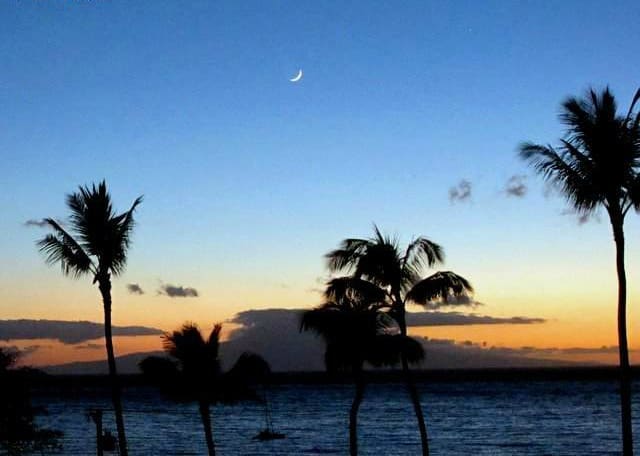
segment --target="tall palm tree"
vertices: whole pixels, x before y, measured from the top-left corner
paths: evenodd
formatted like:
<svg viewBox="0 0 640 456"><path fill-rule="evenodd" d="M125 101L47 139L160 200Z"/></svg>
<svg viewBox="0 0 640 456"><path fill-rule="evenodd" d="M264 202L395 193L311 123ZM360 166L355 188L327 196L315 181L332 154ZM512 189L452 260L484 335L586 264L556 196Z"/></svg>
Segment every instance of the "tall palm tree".
<svg viewBox="0 0 640 456"><path fill-rule="evenodd" d="M365 390L364 367L365 362L377 366L397 364L403 346L410 362L418 362L424 358L423 346L411 338L393 333L393 325L389 325L389 318L383 310L387 305L385 293L378 287L364 280L347 277L331 279L325 293L326 303L304 313L301 322L301 330L313 331L322 336L326 342L325 363L328 371L347 370L352 372L355 385L355 393L349 417L350 455L354 456L358 455L357 426L358 412L363 399Z"/></svg>
<svg viewBox="0 0 640 456"><path fill-rule="evenodd" d="M343 272L350 273L352 278L366 281L380 288L385 294L390 304L389 314L397 321L401 335L407 337L406 308L407 303L429 305L437 302L464 303L464 300L452 299L473 292L472 287L466 279L450 271L438 272L422 279L422 272L427 267L431 268L443 262L444 256L442 248L437 244L424 237L418 237L402 251L397 240L385 235L374 224L374 237L367 239L345 239L337 249L327 253L328 267L331 272ZM420 433L423 456L429 455L428 437L419 395L409 367L409 359L407 351L401 351L401 363L406 385L412 402Z"/></svg>
<svg viewBox="0 0 640 456"><path fill-rule="evenodd" d="M616 263L618 282L618 328L620 371L620 390L623 450L624 456L631 456L633 452L631 409L631 377L628 350L626 320L626 291L624 220L630 208L640 211L640 112L634 113L635 106L640 98L640 88L636 93L626 115L620 115L613 95L607 87L600 94L591 88L583 98L570 97L563 103L560 118L567 131L557 147L527 143L520 146L520 156L531 164L535 170L551 183L561 190L569 204L582 215L589 215L604 206L611 224L616 251Z"/></svg>
<svg viewBox="0 0 640 456"><path fill-rule="evenodd" d="M67 195L66 202L71 213L66 224L68 230L52 218L43 219L53 232L37 242L39 249L44 253L48 264L61 264L63 274L76 278L85 275L92 275L93 283L97 283L103 300L105 340L113 403L115 414L120 454L124 456L128 455L121 399L121 393L118 381L112 337L111 318L112 301L111 294L111 275L117 276L124 272L134 224L133 213L142 200L142 196L136 199L129 210L120 214L115 214L105 180L95 186L80 186L78 191Z"/></svg>
<svg viewBox="0 0 640 456"><path fill-rule="evenodd" d="M215 456L215 446L212 429L210 410L210 405L219 402L233 402L245 399L257 399L257 396L250 387L250 383L261 380L269 371L269 366L260 356L244 352L230 371L223 374L219 355L221 324L216 324L206 341L202 335L198 326L192 323L185 323L181 329L163 335L163 344L165 351L172 357L148 357L141 361L140 367L144 374L162 387L164 391L177 400L195 400L198 404L199 411L203 425L208 452L210 456Z"/></svg>

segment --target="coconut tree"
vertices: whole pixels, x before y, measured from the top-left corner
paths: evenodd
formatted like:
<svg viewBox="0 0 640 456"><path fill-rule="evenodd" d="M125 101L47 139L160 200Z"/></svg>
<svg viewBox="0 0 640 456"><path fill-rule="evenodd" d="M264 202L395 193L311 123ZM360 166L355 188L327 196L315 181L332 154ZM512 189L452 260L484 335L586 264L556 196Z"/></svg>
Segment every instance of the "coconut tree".
<svg viewBox="0 0 640 456"><path fill-rule="evenodd" d="M619 346L621 418L622 424L623 455L628 456L633 454L631 407L631 377L628 350L626 316L626 286L624 220L630 209L640 210L640 112L634 112L636 104L640 98L640 88L636 93L626 114L619 114L615 98L608 88L598 93L591 88L583 98L570 97L562 105L560 119L566 128L566 133L557 146L526 143L520 146L520 156L530 164L545 179L561 191L567 201L579 214L588 216L603 206L609 216L616 252L616 263L618 283L618 302L617 323Z"/></svg>
<svg viewBox="0 0 640 456"><path fill-rule="evenodd" d="M221 368L221 363L219 355L221 324L216 324L206 340L197 325L193 323L185 323L181 329L163 335L163 347L170 357L148 357L141 361L140 367L144 374L159 386L175 400L197 401L204 432L209 456L215 455L215 445L213 437L210 409L211 404L222 402L230 403L240 400L252 399L257 400L257 396L251 388L251 383L262 380L269 371L268 363L259 356L251 353L243 353L230 371L224 373Z"/></svg>
<svg viewBox="0 0 640 456"><path fill-rule="evenodd" d="M366 362L375 366L393 365L398 363L401 352L406 352L410 362L418 362L424 358L423 347L415 340L397 333L395 321L382 310L388 307L384 291L372 283L356 278L343 277L331 279L325 292L326 303L303 313L300 330L313 331L322 336L326 343L325 362L328 371L347 370L353 374L355 392L349 416L350 455L354 456L358 455L357 426L358 412L364 396L365 389L364 366Z"/></svg>
<svg viewBox="0 0 640 456"><path fill-rule="evenodd" d="M141 202L143 197L137 198L128 211L118 214L114 211L106 183L103 181L97 185L79 187L78 191L67 195L66 202L71 213L64 225L51 218L43 219L52 232L36 243L46 258L47 264L60 264L63 274L76 278L81 276L90 275L100 291L103 303L105 340L112 397L115 414L120 454L124 456L128 455L121 399L121 393L117 377L117 372L112 338L111 317L112 304L111 289L111 276L121 275L125 268L134 222L134 211Z"/></svg>
<svg viewBox="0 0 640 456"><path fill-rule="evenodd" d="M382 234L374 224L374 237L366 239L345 239L338 249L331 251L326 256L329 270L333 273L339 272L348 273L352 279L360 279L378 287L385 295L390 307L389 315L397 321L401 335L407 337L406 304L411 303L427 306L442 304L467 304L469 300L457 298L466 296L473 291L469 282L464 278L450 271L436 272L423 279L423 270L442 263L444 259L443 249L437 244L424 237L419 237L413 241L403 250L400 246L398 240ZM423 455L429 455L428 436L419 395L409 367L410 360L407 351L401 351L400 356L405 381L418 423Z"/></svg>

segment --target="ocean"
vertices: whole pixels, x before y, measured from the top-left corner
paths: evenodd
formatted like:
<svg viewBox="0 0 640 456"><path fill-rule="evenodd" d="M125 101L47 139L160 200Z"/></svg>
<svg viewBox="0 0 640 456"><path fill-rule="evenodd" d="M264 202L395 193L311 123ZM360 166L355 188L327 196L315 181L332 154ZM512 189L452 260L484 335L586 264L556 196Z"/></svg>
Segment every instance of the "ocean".
<svg viewBox="0 0 640 456"><path fill-rule="evenodd" d="M599 380L579 381L559 381L462 382L438 382L420 385L432 455L581 455L620 455L619 402L616 382ZM353 393L352 385L279 385L271 388L269 394L275 430L286 434L286 439L263 442L252 439L265 425L264 406L260 404L218 405L212 407L213 430L218 455L303 455L348 454L348 415ZM196 404L171 403L151 387L127 387L124 393L125 418L131 455L205 455L207 450ZM418 455L420 450L419 436L413 411L402 383L368 384L359 419L359 445L361 455ZM63 450L57 454L85 456L95 454L95 426L86 416L90 408L110 408L108 391L86 389L75 395L40 395L34 398L36 405L46 406L49 415L38 418L40 424L64 431ZM636 393L634 405L635 446L640 450L640 399ZM105 412L105 427L115 433L112 414Z"/></svg>

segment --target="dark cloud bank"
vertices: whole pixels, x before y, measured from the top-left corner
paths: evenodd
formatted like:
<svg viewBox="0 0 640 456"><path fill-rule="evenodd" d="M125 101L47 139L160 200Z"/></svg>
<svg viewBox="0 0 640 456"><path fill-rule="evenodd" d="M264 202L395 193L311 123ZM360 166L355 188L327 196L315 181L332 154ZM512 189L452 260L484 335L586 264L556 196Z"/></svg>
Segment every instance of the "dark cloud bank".
<svg viewBox="0 0 640 456"><path fill-rule="evenodd" d="M65 344L76 344L104 337L104 329L103 324L86 321L68 321L19 319L21 320L0 320L0 341L17 340L55 339ZM156 335L162 334L161 330L154 328L138 326L112 326L113 336L133 336Z"/></svg>
<svg viewBox="0 0 640 456"><path fill-rule="evenodd" d="M312 333L299 332L302 309L264 309L241 312L225 324L240 325L221 346L221 354L225 368L229 367L243 351L251 351L261 354L271 365L274 371L323 371L324 344L321 339ZM459 342L443 339L418 338L426 350L426 361L420 368L438 369L475 368L532 367L574 365L576 364L551 358L558 355L589 354L596 355L615 351L615 347L587 348L572 348L566 349L523 347L517 348L489 347L469 341ZM527 325L544 323L544 318L514 317L501 318L472 314L432 311L409 314L409 325L414 326L428 326L496 324ZM106 361L85 363L76 363L46 368L50 373L106 373ZM118 370L125 373L138 373L137 363L146 356L160 352L131 354L118 359Z"/></svg>

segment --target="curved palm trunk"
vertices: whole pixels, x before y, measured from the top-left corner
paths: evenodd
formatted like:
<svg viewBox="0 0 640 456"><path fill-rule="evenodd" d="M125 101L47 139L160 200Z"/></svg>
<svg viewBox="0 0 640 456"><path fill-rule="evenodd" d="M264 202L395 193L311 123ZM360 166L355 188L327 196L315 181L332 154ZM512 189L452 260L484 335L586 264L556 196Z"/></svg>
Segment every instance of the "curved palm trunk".
<svg viewBox="0 0 640 456"><path fill-rule="evenodd" d="M418 424L421 439L422 453L423 456L429 456L429 447L427 430L420 400L420 396L414 381L405 351L401 352L401 358L403 374L408 392L411 399ZM398 298L395 299L401 303L398 307L398 322L402 336L407 336L406 313L403 301Z"/></svg>
<svg viewBox="0 0 640 456"><path fill-rule="evenodd" d="M618 328L620 371L620 392L623 448L623 456L633 456L632 418L631 411L631 373L629 361L626 318L626 276L624 260L625 250L625 243L622 217L612 217L611 221L614 233L614 239L616 246L616 261L618 281Z"/></svg>
<svg viewBox="0 0 640 456"><path fill-rule="evenodd" d="M350 456L357 456L358 452L357 429L357 422L359 409L363 399L364 395L365 386L363 374L361 367L354 368L355 390L355 394L350 411L349 431L350 441Z"/></svg>
<svg viewBox="0 0 640 456"><path fill-rule="evenodd" d="M207 447L209 456L215 456L215 446L213 438L209 405L207 401L201 400L199 403L199 410L201 417L204 429Z"/></svg>
<svg viewBox="0 0 640 456"><path fill-rule="evenodd" d="M111 283L109 278L99 280L99 288L102 294L104 309L104 323L105 339L108 363L109 375L111 386L112 402L114 407L120 456L128 456L127 446L122 407L120 386L118 381L114 351L112 339L111 316Z"/></svg>

